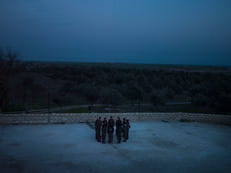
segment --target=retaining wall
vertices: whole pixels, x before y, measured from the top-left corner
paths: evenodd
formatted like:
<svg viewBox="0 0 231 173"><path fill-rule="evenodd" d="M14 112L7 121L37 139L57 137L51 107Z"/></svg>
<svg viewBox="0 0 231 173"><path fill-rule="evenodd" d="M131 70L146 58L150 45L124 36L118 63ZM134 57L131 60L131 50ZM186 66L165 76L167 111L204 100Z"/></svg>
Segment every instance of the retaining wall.
<svg viewBox="0 0 231 173"><path fill-rule="evenodd" d="M192 121L201 122L214 123L231 125L231 115L206 114L196 113L52 113L48 114L0 114L0 124L2 125L17 124L43 124L74 123L78 123L93 122L95 121L97 117L101 116L102 118L105 117L109 118L111 115L115 120L119 115L122 119L124 117L130 120L131 121L182 121Z"/></svg>

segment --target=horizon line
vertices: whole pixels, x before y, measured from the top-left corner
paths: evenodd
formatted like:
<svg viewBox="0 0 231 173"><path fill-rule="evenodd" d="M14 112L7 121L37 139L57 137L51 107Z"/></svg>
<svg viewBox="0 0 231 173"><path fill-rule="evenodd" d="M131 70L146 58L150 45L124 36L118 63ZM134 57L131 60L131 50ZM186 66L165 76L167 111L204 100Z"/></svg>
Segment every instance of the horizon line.
<svg viewBox="0 0 231 173"><path fill-rule="evenodd" d="M223 65L205 64L186 64L168 63L153 63L135 62L121 62L123 61L118 62L102 61L80 61L62 60L33 60L23 59L19 59L20 61L25 62L30 62L47 63L79 63L79 64L83 63L90 64L90 63L97 64L121 64L138 65L152 65L169 66L192 66L209 67L231 67L231 65Z"/></svg>

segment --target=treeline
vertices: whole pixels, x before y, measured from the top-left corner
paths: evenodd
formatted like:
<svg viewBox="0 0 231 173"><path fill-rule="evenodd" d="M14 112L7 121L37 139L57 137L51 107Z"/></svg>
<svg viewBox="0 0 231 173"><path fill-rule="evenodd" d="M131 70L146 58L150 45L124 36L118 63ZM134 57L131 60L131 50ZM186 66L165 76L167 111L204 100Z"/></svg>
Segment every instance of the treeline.
<svg viewBox="0 0 231 173"><path fill-rule="evenodd" d="M3 111L15 108L20 109L45 108L48 106L55 107L60 106L82 104L108 104L112 105L135 104L151 104L154 106L163 106L169 103L191 103L192 107L197 107L201 110L217 113L231 113L231 79L230 73L213 73L213 69L211 66L211 72L191 72L175 70L169 70L150 68L132 68L128 65L121 68L117 66L78 64L34 63L23 63L23 67L15 76L10 85L10 100L8 106L2 109Z"/></svg>

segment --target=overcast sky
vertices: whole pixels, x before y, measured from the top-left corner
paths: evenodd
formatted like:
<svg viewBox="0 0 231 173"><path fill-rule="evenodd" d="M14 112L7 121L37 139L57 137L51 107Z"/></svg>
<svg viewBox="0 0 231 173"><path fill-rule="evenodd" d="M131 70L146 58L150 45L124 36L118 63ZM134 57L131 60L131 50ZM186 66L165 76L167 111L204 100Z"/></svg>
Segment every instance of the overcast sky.
<svg viewBox="0 0 231 173"><path fill-rule="evenodd" d="M156 64L178 64L221 65L231 65L231 0L0 0L0 47L11 47L20 53L24 60L32 60L65 61L96 62L122 62Z"/></svg>

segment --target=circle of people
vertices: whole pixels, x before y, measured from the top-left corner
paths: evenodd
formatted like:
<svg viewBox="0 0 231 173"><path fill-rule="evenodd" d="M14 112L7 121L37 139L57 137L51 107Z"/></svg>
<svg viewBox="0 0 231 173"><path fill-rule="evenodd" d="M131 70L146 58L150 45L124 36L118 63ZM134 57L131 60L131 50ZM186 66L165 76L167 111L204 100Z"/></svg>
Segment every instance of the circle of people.
<svg viewBox="0 0 231 173"><path fill-rule="evenodd" d="M103 142L101 143L105 144L107 133L108 135L108 143L112 144L113 143L114 127L115 125L116 127L116 131L117 143L121 143L122 135L123 137L123 141L125 142L128 140L129 136L129 132L130 124L128 119L123 118L123 123L120 119L120 117L117 117L116 124L113 118L112 119L112 115L109 120L107 120L106 116L102 122L101 117L97 117L99 118L95 121L95 128L96 140L99 142Z"/></svg>

